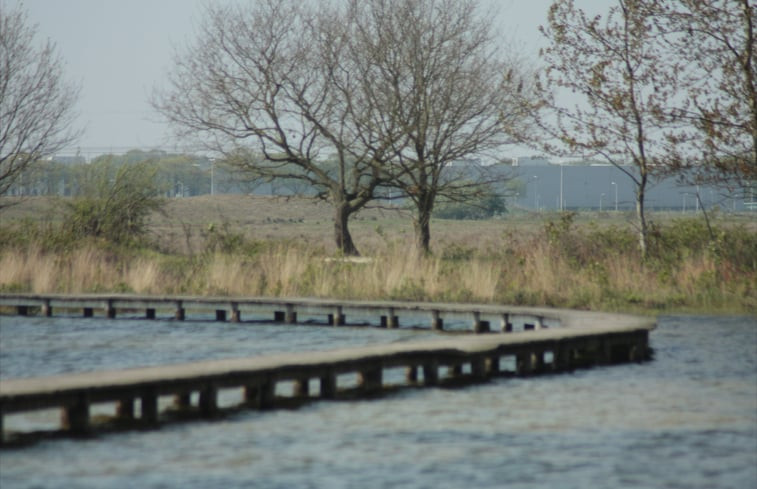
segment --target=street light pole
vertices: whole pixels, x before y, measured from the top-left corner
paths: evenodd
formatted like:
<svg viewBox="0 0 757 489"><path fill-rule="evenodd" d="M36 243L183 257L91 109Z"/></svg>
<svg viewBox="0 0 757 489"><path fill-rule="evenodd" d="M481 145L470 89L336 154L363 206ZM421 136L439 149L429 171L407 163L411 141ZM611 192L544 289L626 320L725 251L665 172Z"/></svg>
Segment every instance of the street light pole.
<svg viewBox="0 0 757 489"><path fill-rule="evenodd" d="M615 181L611 182L611 185L614 186L615 192L615 212L619 211L618 210L618 187Z"/></svg>
<svg viewBox="0 0 757 489"><path fill-rule="evenodd" d="M215 160L213 157L211 160L211 196L215 195L214 194L214 176Z"/></svg>
<svg viewBox="0 0 757 489"><path fill-rule="evenodd" d="M560 163L560 212L564 211L563 204L563 196L562 191L563 187L562 170L563 165L561 161Z"/></svg>

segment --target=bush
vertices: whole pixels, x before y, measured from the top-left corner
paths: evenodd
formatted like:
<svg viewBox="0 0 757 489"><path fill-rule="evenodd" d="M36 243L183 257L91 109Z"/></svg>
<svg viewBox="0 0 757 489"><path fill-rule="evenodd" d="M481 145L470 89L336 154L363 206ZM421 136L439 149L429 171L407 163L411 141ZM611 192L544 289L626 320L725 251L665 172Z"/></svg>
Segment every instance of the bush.
<svg viewBox="0 0 757 489"><path fill-rule="evenodd" d="M79 237L94 237L118 244L131 244L142 241L147 233L147 219L152 212L163 210L164 201L160 196L160 190L155 183L156 169L150 162L144 162L115 166L109 159L100 163L93 164L84 173L80 182L80 196L66 204L68 213L64 219L64 229Z"/></svg>
<svg viewBox="0 0 757 489"><path fill-rule="evenodd" d="M505 214L506 210L505 204L503 200L499 195L491 194L469 202L451 202L440 205L434 212L434 217L442 219L469 220L479 220Z"/></svg>

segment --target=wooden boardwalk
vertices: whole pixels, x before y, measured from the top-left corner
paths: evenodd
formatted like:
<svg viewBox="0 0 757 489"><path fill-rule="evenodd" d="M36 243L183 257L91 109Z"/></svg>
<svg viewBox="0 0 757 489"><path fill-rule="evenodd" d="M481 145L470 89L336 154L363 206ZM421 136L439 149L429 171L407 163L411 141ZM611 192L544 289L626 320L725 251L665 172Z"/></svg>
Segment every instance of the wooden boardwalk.
<svg viewBox="0 0 757 489"><path fill-rule="evenodd" d="M216 319L242 320L242 313L268 311L272 318L284 322L296 322L298 314L321 314L333 325L345 324L349 314L363 317L372 314L384 317L378 324L396 328L405 317L427 315L426 326L431 329L441 329L447 317L469 317L472 332L485 333L495 319L501 322L499 329L506 333L512 331L513 318L519 318L525 331L509 334L479 334L429 337L426 341L353 348L322 352L299 353L25 379L0 379L0 429L4 415L49 408L61 408L63 427L75 434L88 434L93 428L90 412L93 404L109 403L114 406L113 417L138 427L155 426L165 418L159 410L159 398L169 396L173 399L174 412L185 410L208 418L218 413L218 391L230 389L241 390L242 406L263 409L273 408L283 400L277 396L277 384L291 383L291 398L302 400L338 398L344 390L339 379L346 374L356 374L357 381L350 389L350 395L374 395L386 387L384 372L388 369L404 368L404 386L435 386L452 376L459 381L478 382L503 374L502 364L512 365L510 374L525 375L572 370L579 367L646 360L649 356L648 334L656 326L653 318L551 309L477 305L249 298L151 297L116 295L62 296L54 295L0 294L0 305L21 314L39 313L50 316L54 309L79 309L90 317L97 308L107 317L115 318L120 310L144 310L146 318L156 318L156 311L173 311L172 317L185 320L187 311L215 311Z"/></svg>
<svg viewBox="0 0 757 489"><path fill-rule="evenodd" d="M295 324L302 316L321 316L327 324L338 326L348 324L350 317L375 317L381 326L392 328L399 327L403 316L427 315L428 321L423 326L436 330L443 330L445 319L464 319L470 321L471 330L475 332L486 332L497 322L502 330L511 328L515 319L520 318L526 329L540 329L545 321L560 322L559 317L549 309L462 304L377 301L350 301L304 298L162 296L146 296L123 294L90 294L72 295L50 294L6 294L0 294L0 305L20 315L39 314L49 317L53 316L55 311L79 311L83 317L93 317L96 313L111 319L117 318L119 314L133 315L135 311L142 311L144 319L155 319L160 312L178 320L186 320L193 314L204 318L209 311L216 320L238 322L250 317L266 317L273 321Z"/></svg>

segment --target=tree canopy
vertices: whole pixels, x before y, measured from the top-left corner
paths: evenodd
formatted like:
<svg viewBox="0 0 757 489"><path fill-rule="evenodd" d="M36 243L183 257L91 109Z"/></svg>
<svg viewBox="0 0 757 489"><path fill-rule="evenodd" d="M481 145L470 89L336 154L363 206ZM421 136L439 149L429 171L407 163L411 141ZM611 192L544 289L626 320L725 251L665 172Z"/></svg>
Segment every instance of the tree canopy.
<svg viewBox="0 0 757 489"><path fill-rule="evenodd" d="M0 195L5 194L19 175L28 167L46 156L52 155L78 138L79 131L73 129L74 107L80 90L74 85L66 83L63 71L63 63L56 51L56 45L49 40L38 47L35 46L36 28L30 24L23 9L10 9L0 2Z"/></svg>
<svg viewBox="0 0 757 489"><path fill-rule="evenodd" d="M396 187L416 205L417 246L429 250L429 221L437 195L457 200L471 196L481 183L441 177L450 163L499 147L509 139L501 123L517 124L513 94L523 79L495 39L491 17L484 14L473 0L380 0L312 3L289 0L263 0L244 6L209 6L196 42L176 55L167 90L156 93L153 104L173 123L180 135L195 137L231 162L253 174L272 179L300 179L319 189L321 196L335 206L335 243L346 254L358 253L348 230L348 218L373 200L381 188Z"/></svg>

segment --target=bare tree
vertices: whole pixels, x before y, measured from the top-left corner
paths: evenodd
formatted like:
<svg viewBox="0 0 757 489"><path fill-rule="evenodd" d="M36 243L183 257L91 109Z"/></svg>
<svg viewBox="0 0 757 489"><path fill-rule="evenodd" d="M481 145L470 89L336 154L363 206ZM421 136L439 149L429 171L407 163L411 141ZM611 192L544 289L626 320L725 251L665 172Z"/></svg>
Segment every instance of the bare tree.
<svg viewBox="0 0 757 489"><path fill-rule="evenodd" d="M430 216L437 196L462 200L484 189L481 178L462 180L449 167L450 163L497 148L508 139L502 130L503 114L517 122L507 105L517 85L516 76L506 76L506 65L495 46L490 17L479 15L473 0L380 0L312 3L293 0L262 0L247 7L209 7L197 43L178 55L170 78L170 89L154 97L154 105L178 127L181 135L199 136L209 147L226 155L228 160L263 178L305 180L335 206L335 241L344 254L358 253L348 231L348 217L376 198L379 187L398 186L417 207L416 226L419 248L429 250Z"/></svg>
<svg viewBox="0 0 757 489"><path fill-rule="evenodd" d="M346 254L358 254L348 228L349 217L362 208L373 198L374 191L381 182L382 144L375 141L368 126L362 122L362 101L358 95L360 80L352 75L351 60L346 54L347 32L340 9L327 4L315 5L295 0L262 0L245 6L208 6L197 42L176 56L167 91L155 93L152 104L173 123L181 136L196 136L211 149L225 155L227 161L262 178L305 181L335 207L334 234L337 247Z"/></svg>
<svg viewBox="0 0 757 489"><path fill-rule="evenodd" d="M669 163L668 149L677 129L664 114L669 113L670 102L675 96L677 88L676 72L663 68L666 57L659 39L660 32L642 0L617 0L605 16L588 16L575 6L574 0L554 1L549 11L548 25L541 29L550 45L541 53L548 66L541 85L545 100L556 120L542 122L542 127L558 141L551 149L572 154L579 153L592 157L599 156L625 173L635 184L636 206L641 257L646 257L648 226L645 211L645 199L650 177Z"/></svg>
<svg viewBox="0 0 757 489"><path fill-rule="evenodd" d="M63 73L63 62L56 52L55 45L49 40L35 49L36 27L29 25L26 14L20 9L10 10L0 2L0 195L7 193L14 182L25 169L37 161L56 152L75 141L81 133L71 128L75 117L74 109L79 93L78 87L65 83Z"/></svg>
<svg viewBox="0 0 757 489"><path fill-rule="evenodd" d="M679 0L672 2L646 0L658 23L677 65L676 70L683 96L674 114L679 122L689 124L690 130L676 144L674 156L675 170L685 170L692 180L721 183L731 187L757 182L757 38L754 33L757 20L757 4L748 0Z"/></svg>
<svg viewBox="0 0 757 489"><path fill-rule="evenodd" d="M478 174L474 178L471 169L455 168L451 163L480 157L510 141L511 126L519 124L522 115L515 96L519 86L523 89L523 77L510 58L504 55L493 28L494 16L480 10L473 0L351 0L348 5L353 28L349 42L358 68L357 74L365 83L364 96L372 124L382 135L380 142L391 141L392 162L384 169L393 186L399 189L415 206L414 223L417 247L425 252L430 250L430 220L437 198L464 202L484 192L493 178L481 165ZM501 172L494 178L502 180Z"/></svg>

